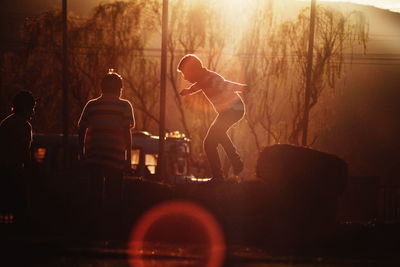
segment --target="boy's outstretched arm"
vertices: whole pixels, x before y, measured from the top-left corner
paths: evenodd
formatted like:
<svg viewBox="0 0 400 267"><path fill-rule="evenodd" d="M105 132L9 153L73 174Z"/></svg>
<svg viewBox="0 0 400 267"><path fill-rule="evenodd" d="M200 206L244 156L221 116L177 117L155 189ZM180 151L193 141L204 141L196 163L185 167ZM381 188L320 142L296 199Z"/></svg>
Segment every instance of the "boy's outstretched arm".
<svg viewBox="0 0 400 267"><path fill-rule="evenodd" d="M201 90L201 88L197 85L199 84L195 83L193 84L189 87L185 89L183 89L180 93L181 96L185 96L188 95L193 94Z"/></svg>
<svg viewBox="0 0 400 267"><path fill-rule="evenodd" d="M227 80L225 80L226 87L235 92L242 92L247 90L248 89L248 85L246 84L239 83Z"/></svg>

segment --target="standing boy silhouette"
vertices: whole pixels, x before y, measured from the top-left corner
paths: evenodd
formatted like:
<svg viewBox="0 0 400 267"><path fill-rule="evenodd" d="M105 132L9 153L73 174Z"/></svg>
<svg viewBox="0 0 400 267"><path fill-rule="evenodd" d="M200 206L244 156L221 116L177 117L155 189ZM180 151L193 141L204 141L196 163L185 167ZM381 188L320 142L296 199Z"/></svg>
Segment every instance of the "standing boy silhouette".
<svg viewBox="0 0 400 267"><path fill-rule="evenodd" d="M0 122L0 202L0 212L8 211L14 215L14 223L24 223L24 217L26 220L27 199L25 177L24 173L30 161L30 151L32 139L32 128L30 121L34 113L36 101L30 91L19 91L12 100L12 114Z"/></svg>
<svg viewBox="0 0 400 267"><path fill-rule="evenodd" d="M203 90L203 92L218 114L212 123L203 142L204 149L210 166L213 178L211 182L218 183L224 180L221 168L221 161L218 154L217 147L221 144L227 155L233 167L234 174L237 175L243 170L243 162L238 153L227 132L233 125L242 119L245 113L245 109L243 100L237 93L245 89L248 85L233 82L225 79L217 73L209 70L203 66L202 62L196 55L188 54L183 57L178 65L177 71L181 73L184 79L193 84L190 87L182 90L179 95L184 96L189 95Z"/></svg>
<svg viewBox="0 0 400 267"><path fill-rule="evenodd" d="M80 158L84 159L90 173L92 207L97 215L102 214L105 207L107 218L116 217L122 198L122 192L123 170L130 169L131 159L131 129L135 123L132 106L129 101L120 98L123 86L121 76L111 69L104 77L101 83L102 95L88 102L83 110L78 124L79 128L79 150Z"/></svg>

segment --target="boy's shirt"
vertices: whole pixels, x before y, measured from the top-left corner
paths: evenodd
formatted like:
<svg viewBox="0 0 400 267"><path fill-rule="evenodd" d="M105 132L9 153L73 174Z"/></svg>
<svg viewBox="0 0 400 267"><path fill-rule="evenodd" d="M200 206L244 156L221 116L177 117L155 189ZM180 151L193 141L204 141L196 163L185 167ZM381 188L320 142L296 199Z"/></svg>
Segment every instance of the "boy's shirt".
<svg viewBox="0 0 400 267"><path fill-rule="evenodd" d="M134 127L134 118L132 106L129 101L104 95L96 99L91 100L87 103L83 110L77 126L87 128L85 139L85 155L88 163L92 163L104 165L121 170L124 167L126 146L125 141L126 131Z"/></svg>
<svg viewBox="0 0 400 267"><path fill-rule="evenodd" d="M212 104L216 112L221 112L228 109L240 110L244 110L244 104L241 98L238 94L234 89L235 83L225 80L222 76L215 72L208 70L207 69L207 73L203 79L194 85L196 88L201 89Z"/></svg>
<svg viewBox="0 0 400 267"><path fill-rule="evenodd" d="M24 118L20 115L14 113L10 115L6 118L0 123L0 147L1 151L0 160L0 166L8 168L22 168L29 159L30 155L30 149L32 138L32 127L28 120Z"/></svg>

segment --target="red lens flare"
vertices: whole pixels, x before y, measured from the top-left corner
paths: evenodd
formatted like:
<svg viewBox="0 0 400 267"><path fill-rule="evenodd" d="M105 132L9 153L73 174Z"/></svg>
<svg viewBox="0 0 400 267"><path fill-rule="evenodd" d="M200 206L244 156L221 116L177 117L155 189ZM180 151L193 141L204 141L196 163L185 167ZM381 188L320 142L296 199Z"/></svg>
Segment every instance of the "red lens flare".
<svg viewBox="0 0 400 267"><path fill-rule="evenodd" d="M225 246L224 238L220 227L217 221L208 211L196 204L184 201L171 201L157 205L140 218L134 228L131 234L129 246L130 265L136 267L146 266L146 262L144 258L146 252L150 249L149 244L157 242L188 244L196 245L201 244L205 249L201 255L201 266L214 267L222 266L224 258Z"/></svg>

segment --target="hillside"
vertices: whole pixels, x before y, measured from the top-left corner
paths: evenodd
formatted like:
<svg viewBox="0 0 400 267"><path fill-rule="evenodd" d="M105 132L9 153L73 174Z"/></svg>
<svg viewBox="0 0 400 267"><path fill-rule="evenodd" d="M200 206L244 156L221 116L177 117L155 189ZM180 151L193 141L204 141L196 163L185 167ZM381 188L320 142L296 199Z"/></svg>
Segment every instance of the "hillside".
<svg viewBox="0 0 400 267"><path fill-rule="evenodd" d="M372 7L353 4L339 4L343 9L358 10L364 13L369 22L370 28L370 38L365 56L358 50L352 65L348 64L345 75L338 84L339 94L333 107L336 111L332 119L334 125L324 133L322 133L316 145L322 149L339 154L349 162L352 173L359 175L377 175L389 182L398 183L400 170L400 156L398 152L400 147L400 120L398 116L400 109L398 102L400 98L400 45L400 14ZM334 5L332 2L325 5Z"/></svg>

